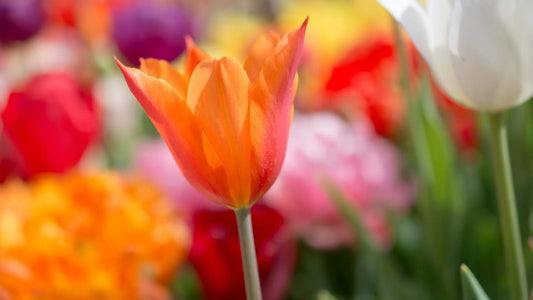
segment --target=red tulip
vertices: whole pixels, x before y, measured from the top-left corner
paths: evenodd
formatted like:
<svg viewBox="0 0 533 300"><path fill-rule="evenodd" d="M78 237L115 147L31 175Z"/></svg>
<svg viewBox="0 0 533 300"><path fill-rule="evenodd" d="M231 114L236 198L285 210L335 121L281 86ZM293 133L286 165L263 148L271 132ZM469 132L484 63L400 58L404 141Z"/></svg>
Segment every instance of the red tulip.
<svg viewBox="0 0 533 300"><path fill-rule="evenodd" d="M350 113L358 114L367 117L372 123L376 132L382 136L391 137L395 134L405 118L405 101L398 84L398 66L396 52L392 36L382 35L358 44L352 49L337 64L332 67L331 74L324 85L324 93L323 97L327 102L323 104L327 107L341 108L348 108Z"/></svg>
<svg viewBox="0 0 533 300"><path fill-rule="evenodd" d="M207 300L237 300L246 300L237 225L234 213L230 210L216 211L205 210L196 213L193 217L193 243L190 254L190 260L196 271L203 287L204 295ZM288 235L283 219L279 212L267 206L258 204L252 207L252 216L258 265L262 285L263 297L267 300L282 299L287 289L294 268L296 247L292 237Z"/></svg>
<svg viewBox="0 0 533 300"><path fill-rule="evenodd" d="M97 106L91 94L81 88L74 77L65 73L52 73L35 77L23 88L10 94L5 108L1 114L4 141L8 146L8 152L4 154L15 163L18 173L25 177L31 177L39 173L49 172L58 173L64 172L75 166L80 160L85 151L98 134L99 130Z"/></svg>

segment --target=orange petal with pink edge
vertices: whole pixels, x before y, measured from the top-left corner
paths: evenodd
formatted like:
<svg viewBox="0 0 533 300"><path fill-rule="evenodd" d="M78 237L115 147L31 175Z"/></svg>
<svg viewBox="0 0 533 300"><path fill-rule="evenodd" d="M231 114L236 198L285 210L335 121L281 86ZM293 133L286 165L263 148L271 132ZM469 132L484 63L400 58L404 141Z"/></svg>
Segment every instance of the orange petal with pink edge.
<svg viewBox="0 0 533 300"><path fill-rule="evenodd" d="M248 92L250 83L246 73L238 61L233 58L224 57L219 60L205 60L198 64L191 76L188 90L187 103L193 113L197 123L201 130L210 142L225 168L234 207L246 206L250 199L250 133Z"/></svg>
<svg viewBox="0 0 533 300"><path fill-rule="evenodd" d="M184 100L186 96L187 86L187 80L181 73L165 60L161 60L150 58L146 59L140 58L140 70L148 75L165 81L174 87L178 92Z"/></svg>
<svg viewBox="0 0 533 300"><path fill-rule="evenodd" d="M186 46L187 50L186 53L185 70L185 74L186 78L190 78L191 75L198 64L204 60L210 59L210 56L201 49L197 47L193 41L190 37L186 37Z"/></svg>
<svg viewBox="0 0 533 300"><path fill-rule="evenodd" d="M180 95L175 88L163 80L151 76L138 69L124 66L116 57L115 60L122 72L130 89L150 118L155 122L161 123L166 122L167 114L172 111L177 104L184 102L184 100Z"/></svg>
<svg viewBox="0 0 533 300"><path fill-rule="evenodd" d="M250 82L255 83L259 76L264 63L267 58L272 54L274 49L280 41L279 36L273 32L261 35L254 43L250 49L248 56L244 64L244 68L248 75Z"/></svg>
<svg viewBox="0 0 533 300"><path fill-rule="evenodd" d="M123 73L129 88L142 106L167 144L183 174L194 187L211 200L227 205L226 200L229 196L226 176L221 163L216 163L217 157L200 130L196 123L193 115L187 104L180 96L176 89L163 80L148 75L138 69L126 67L115 59Z"/></svg>
<svg viewBox="0 0 533 300"><path fill-rule="evenodd" d="M260 197L273 183L279 173L285 154L293 106L294 94L294 87L297 68L302 54L303 43L308 19L306 19L300 28L284 35L271 54L265 60L258 79L253 86L250 92L251 103L250 112L250 119L252 146L252 194Z"/></svg>

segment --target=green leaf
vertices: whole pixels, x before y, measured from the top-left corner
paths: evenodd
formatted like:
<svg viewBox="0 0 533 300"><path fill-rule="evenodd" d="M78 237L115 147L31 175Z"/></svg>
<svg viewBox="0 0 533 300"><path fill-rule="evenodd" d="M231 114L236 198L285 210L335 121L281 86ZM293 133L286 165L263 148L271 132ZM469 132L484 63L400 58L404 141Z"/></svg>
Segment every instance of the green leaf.
<svg viewBox="0 0 533 300"><path fill-rule="evenodd" d="M175 299L201 299L203 298L201 285L200 284L199 279L193 267L188 263L183 265L178 273L176 273L169 287L170 292L174 300Z"/></svg>
<svg viewBox="0 0 533 300"><path fill-rule="evenodd" d="M337 298L335 297L329 292L325 290L321 290L317 295L317 300L337 300Z"/></svg>
<svg viewBox="0 0 533 300"><path fill-rule="evenodd" d="M420 211L420 218L423 230L423 238L429 261L429 268L434 270L430 274L435 274L437 278L429 279L429 282L439 282L442 289L443 299L456 299L459 293L458 278L456 268L459 264L460 247L462 238L465 212L465 204L461 179L461 172L456 152L446 126L434 102L430 83L427 78L423 76L417 100L411 99L409 103L408 121L413 153L418 171L421 185L416 206Z"/></svg>
<svg viewBox="0 0 533 300"><path fill-rule="evenodd" d="M473 274L467 266L463 264L460 268L463 293L463 300L489 300L489 298Z"/></svg>
<svg viewBox="0 0 533 300"><path fill-rule="evenodd" d="M379 251L372 240L367 231L364 227L358 214L355 207L351 206L346 199L341 190L333 183L326 178L323 178L323 184L328 193L340 212L344 217L350 224L354 230L357 236L357 240L361 251L367 253L365 252L374 253Z"/></svg>

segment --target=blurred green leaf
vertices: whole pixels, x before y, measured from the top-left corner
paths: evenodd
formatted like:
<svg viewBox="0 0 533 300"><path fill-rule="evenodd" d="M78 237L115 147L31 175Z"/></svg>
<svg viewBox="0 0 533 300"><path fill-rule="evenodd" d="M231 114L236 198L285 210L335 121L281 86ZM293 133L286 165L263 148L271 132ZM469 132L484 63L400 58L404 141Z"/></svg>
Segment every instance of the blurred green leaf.
<svg viewBox="0 0 533 300"><path fill-rule="evenodd" d="M429 81L425 77L421 83L421 89L418 99L409 101L408 124L413 148L411 152L415 157L421 185L418 197L417 207L420 211L421 222L420 226L423 230L423 239L429 259L430 267L429 276L438 276L432 279L428 278L422 279L441 283L434 287L441 289L442 299L457 299L458 287L458 278L455 271L459 264L459 259L465 213L465 207L461 177L456 151L450 138L446 127L435 105Z"/></svg>
<svg viewBox="0 0 533 300"><path fill-rule="evenodd" d="M410 148L405 152L412 155L418 172L417 180L421 183L415 209L417 214L412 217L420 219L416 224L420 226L421 230L422 252L412 248L406 254L417 280L424 283L427 289L432 292L431 299L457 299L459 290L456 269L459 265L459 260L463 238L466 210L463 193L464 189L461 185L461 174L455 147L449 135L448 130L434 102L430 81L427 76L421 75L420 92L415 92L411 85L411 77L409 67L409 59L399 25L394 21L394 27L396 46L400 63L400 76L405 95L408 99L408 124Z"/></svg>
<svg viewBox="0 0 533 300"><path fill-rule="evenodd" d="M473 274L466 265L462 264L460 268L462 285L463 295L463 300L489 300L489 298Z"/></svg>
<svg viewBox="0 0 533 300"><path fill-rule="evenodd" d="M139 112L139 113L141 117L141 134L142 134L149 137L160 137L159 133L146 113L142 111Z"/></svg>
<svg viewBox="0 0 533 300"><path fill-rule="evenodd" d="M317 295L317 300L337 300L337 298L335 297L329 292L325 290L321 290Z"/></svg>
<svg viewBox="0 0 533 300"><path fill-rule="evenodd" d="M295 273L293 276L290 290L287 299L291 300L308 299L315 299L317 294L321 291L327 291L341 300L348 299L348 295L352 295L354 288L354 268L352 267L355 263L355 254L352 248L344 248L332 250L320 250L309 246L303 242L299 243L298 260Z"/></svg>
<svg viewBox="0 0 533 300"><path fill-rule="evenodd" d="M421 283L410 279L405 276L404 272L399 264L393 260L390 256L387 256L380 260L377 275L378 273L377 287L379 299L388 300L401 300L424 299L430 299L423 289Z"/></svg>
<svg viewBox="0 0 533 300"><path fill-rule="evenodd" d="M184 300L193 299L203 299L201 286L197 275L191 264L186 264L181 267L180 271L176 274L170 286L170 291L173 299L180 299Z"/></svg>
<svg viewBox="0 0 533 300"><path fill-rule="evenodd" d="M358 214L355 207L349 204L346 199L341 190L338 188L331 182L325 178L323 180L323 185L340 212L350 224L355 231L359 249L363 252L374 252L378 251L359 218Z"/></svg>

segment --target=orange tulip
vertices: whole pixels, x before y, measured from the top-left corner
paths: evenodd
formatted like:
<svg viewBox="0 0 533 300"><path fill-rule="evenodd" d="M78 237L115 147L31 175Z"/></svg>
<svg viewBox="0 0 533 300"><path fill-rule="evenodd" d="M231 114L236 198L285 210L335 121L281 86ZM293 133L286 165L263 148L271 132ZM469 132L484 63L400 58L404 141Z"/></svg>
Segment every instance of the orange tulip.
<svg viewBox="0 0 533 300"><path fill-rule="evenodd" d="M307 18L299 29L289 32L281 38L272 33L261 36L252 46L243 66L232 57L211 58L191 41L187 40L187 54L184 73L180 72L164 61L152 59L141 60L140 69L126 67L117 60L130 89L142 106L167 144L183 174L194 187L211 200L231 208L238 208L250 206L267 191L278 176L285 154L297 79L296 73L302 50Z"/></svg>

